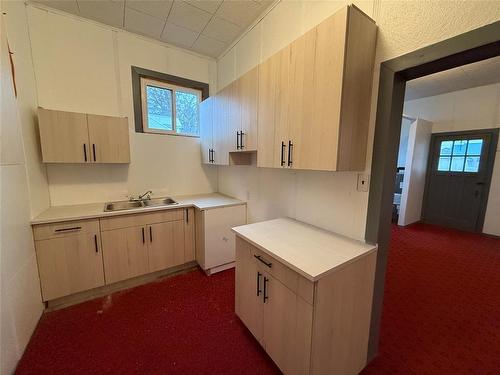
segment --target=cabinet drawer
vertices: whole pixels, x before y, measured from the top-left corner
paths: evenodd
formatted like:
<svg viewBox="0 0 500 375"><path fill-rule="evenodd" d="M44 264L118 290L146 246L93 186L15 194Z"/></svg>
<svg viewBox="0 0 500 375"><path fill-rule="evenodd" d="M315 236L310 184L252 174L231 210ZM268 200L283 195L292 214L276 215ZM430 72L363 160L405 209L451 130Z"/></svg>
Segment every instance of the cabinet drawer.
<svg viewBox="0 0 500 375"><path fill-rule="evenodd" d="M184 209L172 209L168 210L142 214L133 214L100 219L101 230L105 231L136 226L140 226L157 223L164 222L184 220Z"/></svg>
<svg viewBox="0 0 500 375"><path fill-rule="evenodd" d="M39 240L54 238L58 238L80 234L91 233L95 233L99 232L99 222L97 218L92 220L76 221L36 225L33 227L34 239Z"/></svg>
<svg viewBox="0 0 500 375"><path fill-rule="evenodd" d="M313 304L314 287L314 283L305 278L278 261L278 260L265 253L254 246L249 244L253 261L256 262L259 266L286 286L310 304Z"/></svg>

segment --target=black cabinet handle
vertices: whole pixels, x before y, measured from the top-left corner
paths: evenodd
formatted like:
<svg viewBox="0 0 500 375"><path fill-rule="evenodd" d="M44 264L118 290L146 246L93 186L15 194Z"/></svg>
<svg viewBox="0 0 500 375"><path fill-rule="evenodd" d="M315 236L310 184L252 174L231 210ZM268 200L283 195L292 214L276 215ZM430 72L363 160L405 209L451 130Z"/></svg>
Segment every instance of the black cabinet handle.
<svg viewBox="0 0 500 375"><path fill-rule="evenodd" d="M71 227L65 228L55 229L55 232L61 232L78 231L82 229L82 227L81 226L77 226L75 227Z"/></svg>
<svg viewBox="0 0 500 375"><path fill-rule="evenodd" d="M214 149L211 149L212 157L211 158L211 162L214 163L214 153L215 153Z"/></svg>
<svg viewBox="0 0 500 375"><path fill-rule="evenodd" d="M260 277L263 275L259 272L257 272L257 290L256 292L257 296L260 296L261 291L262 292L260 288Z"/></svg>
<svg viewBox="0 0 500 375"><path fill-rule="evenodd" d="M292 152L293 144L289 139L288 150L288 165L289 167L292 166L293 163L292 158Z"/></svg>
<svg viewBox="0 0 500 375"><path fill-rule="evenodd" d="M267 262L263 259L261 255L255 255L253 256L268 267L270 268L272 267L272 263L271 262Z"/></svg>
<svg viewBox="0 0 500 375"><path fill-rule="evenodd" d="M97 234L94 235L95 248L95 252L98 253L98 245L97 238Z"/></svg>
<svg viewBox="0 0 500 375"><path fill-rule="evenodd" d="M267 294L267 284L269 281L270 280L266 277L264 277L264 283L263 298L263 302L266 303L267 299L269 299L268 295Z"/></svg>
<svg viewBox="0 0 500 375"><path fill-rule="evenodd" d="M243 149L244 148L243 141L243 135L245 134L242 130L240 133L240 149Z"/></svg>
<svg viewBox="0 0 500 375"><path fill-rule="evenodd" d="M152 228L150 225L149 230L150 238L150 242L153 242L152 232Z"/></svg>
<svg viewBox="0 0 500 375"><path fill-rule="evenodd" d="M189 223L189 209L185 209L186 215L186 223Z"/></svg>
<svg viewBox="0 0 500 375"><path fill-rule="evenodd" d="M284 151L286 147L285 143L282 140L281 151L281 166L284 166L285 164L285 162L284 157L285 159Z"/></svg>
<svg viewBox="0 0 500 375"><path fill-rule="evenodd" d="M95 144L92 144L93 152L93 159L95 163L96 161L96 149Z"/></svg>
<svg viewBox="0 0 500 375"><path fill-rule="evenodd" d="M240 133L241 132L237 131L237 149L240 149L240 141L239 143L240 138L239 137Z"/></svg>
<svg viewBox="0 0 500 375"><path fill-rule="evenodd" d="M87 162L87 155L86 144L83 144L84 156L84 161Z"/></svg>
<svg viewBox="0 0 500 375"><path fill-rule="evenodd" d="M142 240L144 244L145 242L145 232L144 227L141 228L142 232Z"/></svg>

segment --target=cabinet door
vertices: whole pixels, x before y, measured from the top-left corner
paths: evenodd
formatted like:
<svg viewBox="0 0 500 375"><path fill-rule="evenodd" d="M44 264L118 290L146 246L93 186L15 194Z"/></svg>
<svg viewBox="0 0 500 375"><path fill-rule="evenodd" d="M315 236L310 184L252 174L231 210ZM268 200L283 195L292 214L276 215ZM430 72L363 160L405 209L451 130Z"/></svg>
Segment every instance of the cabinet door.
<svg viewBox="0 0 500 375"><path fill-rule="evenodd" d="M212 156L214 161L213 164L220 165L229 165L229 147L228 143L230 135L229 134L229 89L226 87L215 96L213 124L213 152Z"/></svg>
<svg viewBox="0 0 500 375"><path fill-rule="evenodd" d="M90 162L91 155L89 147L89 139L87 123L87 118L85 114L69 112L51 110L40 108L38 110L40 138L43 162L48 163L83 163Z"/></svg>
<svg viewBox="0 0 500 375"><path fill-rule="evenodd" d="M258 101L258 130L257 137L258 141L257 164L258 167L274 167L275 141L275 116L276 94L277 76L279 72L280 64L280 60L279 55L274 55L259 65Z"/></svg>
<svg viewBox="0 0 500 375"><path fill-rule="evenodd" d="M312 129L314 125L311 120L313 116L314 63L315 58L316 30L313 29L295 41L291 44L290 59L290 92L288 112L289 136L293 145L290 156L292 157L292 168L305 169L312 166L308 157L310 148L314 148L316 146L311 142L315 141L313 136L314 132Z"/></svg>
<svg viewBox="0 0 500 375"><path fill-rule="evenodd" d="M213 117L214 97L209 97L200 103L200 143L201 147L202 163L206 164L210 164L210 151L213 147L213 136L212 132L213 126Z"/></svg>
<svg viewBox="0 0 500 375"><path fill-rule="evenodd" d="M302 144L301 156L304 168L322 170L336 170L339 138L341 107L341 100L343 80L347 16L348 7L344 8L318 25L316 39L316 49L314 65L314 76L313 103L311 127L308 132L303 132L301 139Z"/></svg>
<svg viewBox="0 0 500 375"><path fill-rule="evenodd" d="M184 239L184 262L186 263L195 260L195 213L194 208L186 208L185 211Z"/></svg>
<svg viewBox="0 0 500 375"><path fill-rule="evenodd" d="M312 306L303 300L280 282L268 274L264 272L263 279L264 307L263 339L265 350L284 374L309 374L311 343L312 319L313 311Z"/></svg>
<svg viewBox="0 0 500 375"><path fill-rule="evenodd" d="M223 265L235 261L235 236L231 229L233 227L246 224L246 205L239 205L237 206L227 207L205 210L204 213L204 232L205 236L204 257L204 264L206 270L214 267Z"/></svg>
<svg viewBox="0 0 500 375"><path fill-rule="evenodd" d="M288 112L290 96L290 46L287 46L277 53L277 57L279 60L279 68L277 76L275 99L275 111L274 158L274 167L278 168L285 167L291 167L288 163L288 157L289 143L291 139L289 135ZM286 152L284 155L283 153L282 141L286 146ZM282 162L283 159L285 163Z"/></svg>
<svg viewBox="0 0 500 375"><path fill-rule="evenodd" d="M103 254L106 284L112 283L148 273L149 268L148 263L148 253L145 227L134 227L124 228L101 232L103 249Z"/></svg>
<svg viewBox="0 0 500 375"><path fill-rule="evenodd" d="M91 152L91 161L97 163L130 163L129 131L127 118L114 117L88 114L88 127Z"/></svg>
<svg viewBox="0 0 500 375"><path fill-rule="evenodd" d="M239 151L240 150L237 146L239 145L239 141L237 139L237 135L241 130L241 104L239 96L240 84L240 80L236 80L229 85L226 90L227 92L227 133L228 151L231 152Z"/></svg>
<svg viewBox="0 0 500 375"><path fill-rule="evenodd" d="M104 285L103 260L100 245L100 240L99 233L94 233L69 236L36 241L36 249L42 293L44 301L50 300Z"/></svg>
<svg viewBox="0 0 500 375"><path fill-rule="evenodd" d="M259 71L258 66L241 77L239 81L239 88L238 101L241 107L241 130L244 134L241 138L242 151L252 151L257 150L257 118Z"/></svg>
<svg viewBox="0 0 500 375"><path fill-rule="evenodd" d="M185 263L184 248L185 239L184 238L184 221L174 221L170 222L157 223L147 226L147 233L149 260L149 272L153 272L165 269Z"/></svg>
<svg viewBox="0 0 500 375"><path fill-rule="evenodd" d="M236 239L236 256L235 279L235 312L258 341L263 344L263 311L264 306L262 302L263 294L263 274L253 260L247 242L238 237Z"/></svg>

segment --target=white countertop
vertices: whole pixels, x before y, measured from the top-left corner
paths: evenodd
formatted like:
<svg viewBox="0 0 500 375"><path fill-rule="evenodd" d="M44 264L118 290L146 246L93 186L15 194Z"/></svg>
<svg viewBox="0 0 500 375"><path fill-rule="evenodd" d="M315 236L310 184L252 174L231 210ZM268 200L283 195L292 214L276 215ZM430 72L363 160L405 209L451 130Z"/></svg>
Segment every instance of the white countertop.
<svg viewBox="0 0 500 375"><path fill-rule="evenodd" d="M240 226L232 228L235 233L269 255L291 268L311 281L316 281L337 268L377 249L377 245L372 245L324 230L302 222L287 218L281 218L273 220Z"/></svg>
<svg viewBox="0 0 500 375"><path fill-rule="evenodd" d="M217 193L210 194L177 196L171 196L178 204L167 206L148 207L110 212L104 212L105 202L79 205L58 206L50 207L32 220L30 224L40 224L94 218L123 215L180 208L193 207L202 210L245 204L246 202Z"/></svg>

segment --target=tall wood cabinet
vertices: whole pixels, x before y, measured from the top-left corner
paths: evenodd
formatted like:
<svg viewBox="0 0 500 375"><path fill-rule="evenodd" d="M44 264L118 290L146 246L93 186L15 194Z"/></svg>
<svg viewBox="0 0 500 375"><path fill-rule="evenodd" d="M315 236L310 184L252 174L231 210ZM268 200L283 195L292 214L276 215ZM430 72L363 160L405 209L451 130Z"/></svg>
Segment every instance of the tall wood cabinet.
<svg viewBox="0 0 500 375"><path fill-rule="evenodd" d="M43 163L130 163L129 131L127 118L68 112L38 108L39 128Z"/></svg>
<svg viewBox="0 0 500 375"><path fill-rule="evenodd" d="M377 28L373 21L354 6L348 6L336 13L271 57L262 64L259 79L259 140L257 158L258 166L336 171L363 170L365 163L376 34Z"/></svg>

